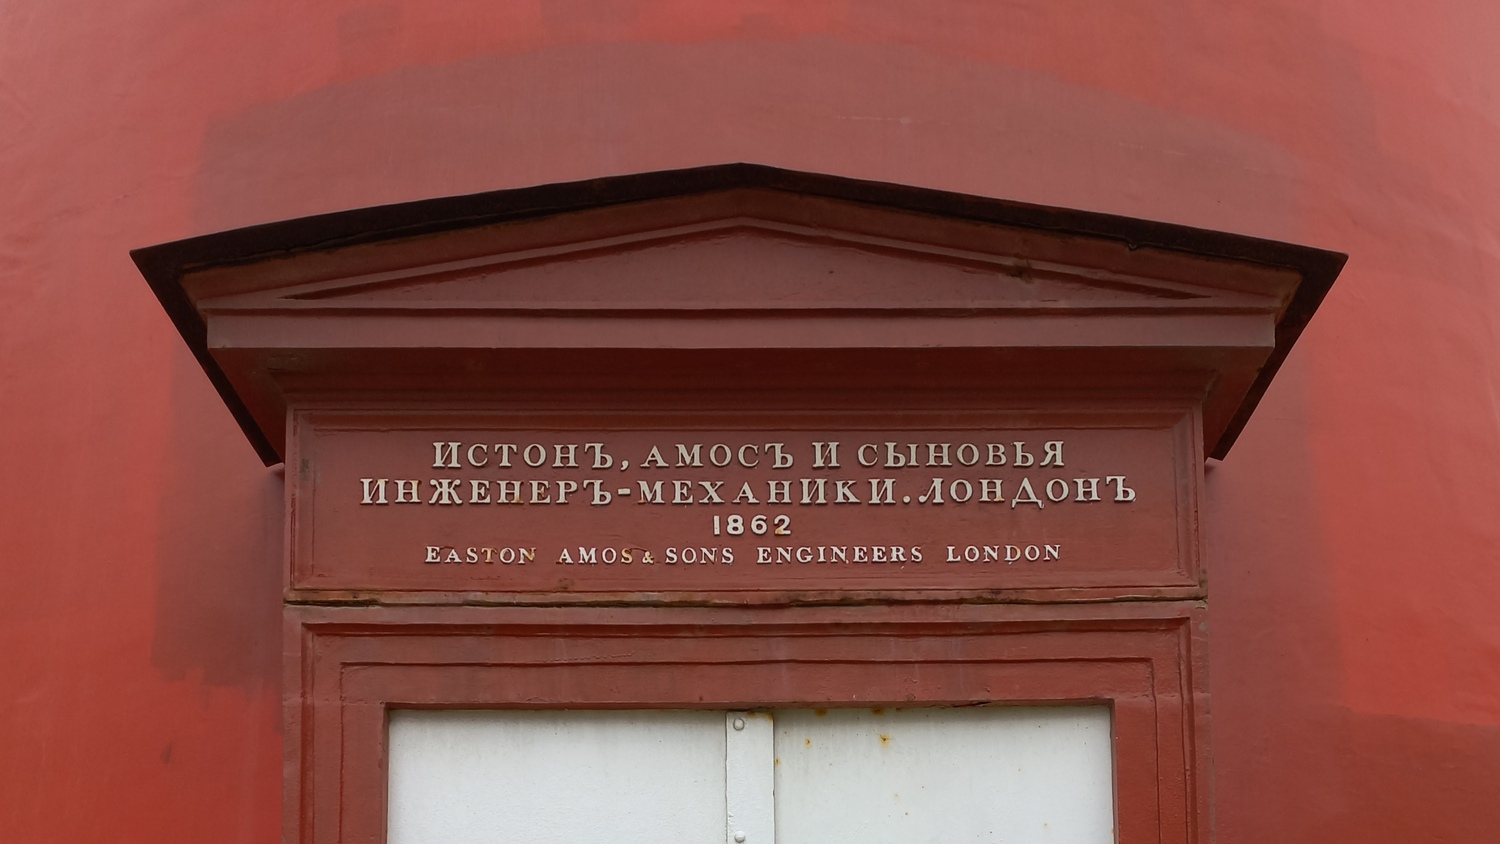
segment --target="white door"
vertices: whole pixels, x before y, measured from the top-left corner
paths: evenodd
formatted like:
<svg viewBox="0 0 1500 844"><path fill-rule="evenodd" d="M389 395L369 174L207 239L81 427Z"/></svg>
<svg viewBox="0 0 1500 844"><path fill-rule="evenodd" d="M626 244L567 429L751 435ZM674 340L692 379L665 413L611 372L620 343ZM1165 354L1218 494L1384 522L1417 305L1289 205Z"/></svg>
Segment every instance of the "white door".
<svg viewBox="0 0 1500 844"><path fill-rule="evenodd" d="M1094 706L796 710L756 713L684 711L397 711L391 718L389 742L389 843L395 844L838 844L1009 842L1107 844L1114 841L1111 734L1108 708Z"/></svg>

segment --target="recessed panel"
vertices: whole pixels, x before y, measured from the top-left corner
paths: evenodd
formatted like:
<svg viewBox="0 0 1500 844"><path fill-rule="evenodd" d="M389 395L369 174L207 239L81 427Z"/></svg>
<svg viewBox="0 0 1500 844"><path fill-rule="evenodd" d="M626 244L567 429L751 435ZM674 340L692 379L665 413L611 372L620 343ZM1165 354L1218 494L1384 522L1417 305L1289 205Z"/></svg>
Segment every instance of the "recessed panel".
<svg viewBox="0 0 1500 844"><path fill-rule="evenodd" d="M658 712L468 711L453 712L394 711L389 726L388 844L576 844L583 841L616 844L700 844L723 841L725 825L725 729L723 713L680 711Z"/></svg>
<svg viewBox="0 0 1500 844"><path fill-rule="evenodd" d="M977 844L981 842L1047 842L1051 844L1110 844L1114 841L1113 772L1110 714L1106 707L982 708L885 710L855 709L777 712L776 717L776 844Z"/></svg>

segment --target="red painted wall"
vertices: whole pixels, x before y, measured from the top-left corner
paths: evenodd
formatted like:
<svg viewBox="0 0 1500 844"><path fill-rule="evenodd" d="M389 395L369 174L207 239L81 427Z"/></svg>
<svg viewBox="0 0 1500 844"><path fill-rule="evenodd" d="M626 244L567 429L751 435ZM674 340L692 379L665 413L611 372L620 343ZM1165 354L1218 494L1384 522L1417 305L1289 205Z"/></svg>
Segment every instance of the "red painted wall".
<svg viewBox="0 0 1500 844"><path fill-rule="evenodd" d="M177 841L268 842L278 838L280 474L261 467L129 261L127 249L240 225L374 204L645 170L745 161L1152 218L1348 251L1352 260L1228 460L1208 471L1206 533L1211 582L1216 823L1220 842L1479 842L1500 836L1500 441L1500 5L1488 0L1256 0L801 2L418 1L42 3L29 0L0 6L0 761L0 837L9 842Z"/></svg>

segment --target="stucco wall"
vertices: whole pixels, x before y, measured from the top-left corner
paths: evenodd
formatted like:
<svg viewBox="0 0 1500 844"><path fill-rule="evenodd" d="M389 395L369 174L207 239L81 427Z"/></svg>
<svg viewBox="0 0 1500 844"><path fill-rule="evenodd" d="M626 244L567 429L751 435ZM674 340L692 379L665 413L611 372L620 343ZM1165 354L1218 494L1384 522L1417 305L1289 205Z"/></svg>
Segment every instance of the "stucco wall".
<svg viewBox="0 0 1500 844"><path fill-rule="evenodd" d="M1500 6L1488 0L1414 3L1369 0L888 2L348 2L127 2L0 5L0 701L0 838L12 841L276 841L280 825L279 644L280 474L262 468L129 261L128 249L235 226L394 201L735 160L1122 214L1301 242L1350 253L1350 263L1227 461L1209 468L1205 522L1213 610L1212 675L1216 818L1220 842L1479 842L1500 829L1500 551L1500 325Z"/></svg>

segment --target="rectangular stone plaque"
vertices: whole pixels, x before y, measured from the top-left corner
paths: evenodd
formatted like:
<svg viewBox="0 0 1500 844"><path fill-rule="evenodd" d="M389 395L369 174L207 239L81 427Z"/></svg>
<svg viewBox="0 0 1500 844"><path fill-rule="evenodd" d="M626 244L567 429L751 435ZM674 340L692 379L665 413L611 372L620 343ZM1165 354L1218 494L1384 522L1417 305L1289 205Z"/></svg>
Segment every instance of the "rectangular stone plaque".
<svg viewBox="0 0 1500 844"><path fill-rule="evenodd" d="M306 411L295 418L296 488L292 501L293 589L339 592L502 593L514 596L589 595L651 600L681 596L785 595L818 598L855 593L1030 593L1041 589L1115 593L1197 588L1192 522L1197 467L1190 414L1175 411L1093 414L941 413L693 414L461 414Z"/></svg>

